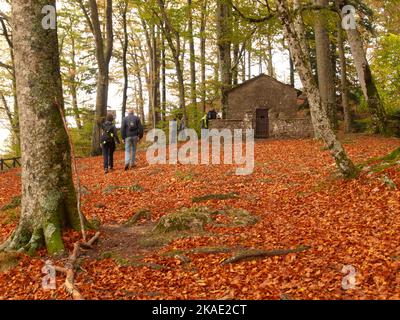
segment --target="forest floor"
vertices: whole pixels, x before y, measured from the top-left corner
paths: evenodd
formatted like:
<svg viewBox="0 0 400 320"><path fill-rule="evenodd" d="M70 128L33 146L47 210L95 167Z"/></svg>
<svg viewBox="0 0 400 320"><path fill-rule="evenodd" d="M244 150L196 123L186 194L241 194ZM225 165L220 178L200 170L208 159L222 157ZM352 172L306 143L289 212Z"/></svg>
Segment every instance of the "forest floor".
<svg viewBox="0 0 400 320"><path fill-rule="evenodd" d="M400 161L377 167L370 165L362 171L359 179L345 180L335 177L335 166L331 157L320 142L312 140L264 140L255 144L255 171L250 176L236 176L234 165L203 166L147 165L144 152L139 153L138 167L128 172L123 171L123 152L116 153L116 170L108 175L103 175L101 158L80 159L78 164L82 183L83 211L87 218L101 220L101 238L92 250L83 252L76 278L76 285L86 299L400 299L400 190ZM42 268L47 257L43 249L34 257L22 256L6 268L0 269L0 299L71 299L63 287L64 275L57 275L57 290L45 292L42 288ZM213 223L208 224L199 232L181 232L152 237L152 231L159 218L185 207L213 211ZM0 175L0 243L8 236L18 221L18 196L20 192L20 170L13 170ZM348 135L341 140L356 164L386 155L400 146L400 139L361 135ZM299 246L310 246L307 251L230 263L222 263L236 252L245 249L293 249ZM341 271L346 264L355 267L356 284L354 289L342 289L344 275ZM247 224L237 224L236 218L215 210L228 210L239 209L258 219ZM67 232L64 237L68 250L72 250L73 243L81 238L78 232ZM149 219L141 219L135 224L125 224L138 210L150 214ZM62 265L62 259L54 262Z"/></svg>

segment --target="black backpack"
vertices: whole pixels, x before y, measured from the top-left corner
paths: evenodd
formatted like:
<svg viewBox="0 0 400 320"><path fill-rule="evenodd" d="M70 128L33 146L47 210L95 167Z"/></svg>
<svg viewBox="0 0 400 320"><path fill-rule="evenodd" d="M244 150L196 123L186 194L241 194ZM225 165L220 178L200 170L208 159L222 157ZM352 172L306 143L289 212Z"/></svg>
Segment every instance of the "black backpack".
<svg viewBox="0 0 400 320"><path fill-rule="evenodd" d="M108 122L104 123L102 127L103 131L101 141L103 144L110 143L114 142L114 125L111 123Z"/></svg>
<svg viewBox="0 0 400 320"><path fill-rule="evenodd" d="M134 118L130 119L129 118L128 125L128 129L130 132L134 132L138 129L137 124L137 120Z"/></svg>

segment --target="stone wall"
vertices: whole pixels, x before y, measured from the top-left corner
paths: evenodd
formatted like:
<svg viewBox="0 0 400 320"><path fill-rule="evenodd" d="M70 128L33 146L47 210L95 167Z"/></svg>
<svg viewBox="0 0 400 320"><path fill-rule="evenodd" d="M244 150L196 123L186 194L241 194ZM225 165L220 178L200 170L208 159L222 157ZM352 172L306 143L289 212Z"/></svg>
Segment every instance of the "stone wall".
<svg viewBox="0 0 400 320"><path fill-rule="evenodd" d="M313 137L314 133L312 125L310 118L289 118L285 119L281 118L276 118L274 119L270 119L269 124L270 122L270 137L300 138Z"/></svg>
<svg viewBox="0 0 400 320"><path fill-rule="evenodd" d="M209 120L209 129L215 129L220 130L227 129L231 130L238 129L246 130L245 122L243 120L239 120L225 119L226 120L221 119L217 119L215 120Z"/></svg>

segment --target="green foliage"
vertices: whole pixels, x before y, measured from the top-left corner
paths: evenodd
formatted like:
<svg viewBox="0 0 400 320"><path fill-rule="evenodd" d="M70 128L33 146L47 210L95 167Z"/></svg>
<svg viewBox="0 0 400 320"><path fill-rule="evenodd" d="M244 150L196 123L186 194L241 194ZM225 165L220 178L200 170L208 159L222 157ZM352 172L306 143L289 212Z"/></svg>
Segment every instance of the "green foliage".
<svg viewBox="0 0 400 320"><path fill-rule="evenodd" d="M75 155L78 157L86 157L90 156L91 145L93 126L93 115L91 110L85 109L80 109L80 117L82 124L82 129L74 128L70 128L71 136L75 151Z"/></svg>
<svg viewBox="0 0 400 320"><path fill-rule="evenodd" d="M376 80L380 95L383 101L389 115L395 114L400 112L400 58L399 54L400 50L400 35L394 34L388 34L379 39L377 48L374 52L374 56L372 66Z"/></svg>

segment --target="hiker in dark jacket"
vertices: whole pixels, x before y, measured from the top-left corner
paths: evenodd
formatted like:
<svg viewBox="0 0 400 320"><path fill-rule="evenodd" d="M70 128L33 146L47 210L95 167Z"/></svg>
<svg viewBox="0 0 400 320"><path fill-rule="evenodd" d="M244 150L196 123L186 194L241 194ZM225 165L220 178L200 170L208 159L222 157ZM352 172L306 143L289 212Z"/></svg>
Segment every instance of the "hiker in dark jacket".
<svg viewBox="0 0 400 320"><path fill-rule="evenodd" d="M128 116L124 118L122 123L121 130L122 137L125 144L125 170L127 170L131 167L135 167L137 143L143 136L143 129L140 118L134 115L134 111L132 108L128 110Z"/></svg>
<svg viewBox="0 0 400 320"><path fill-rule="evenodd" d="M114 163L113 158L116 147L116 143L120 143L117 132L116 128L113 122L114 118L113 114L109 113L106 118L106 120L102 125L102 130L103 132L101 138L101 144L104 162L104 170L107 175L109 169L113 171Z"/></svg>

